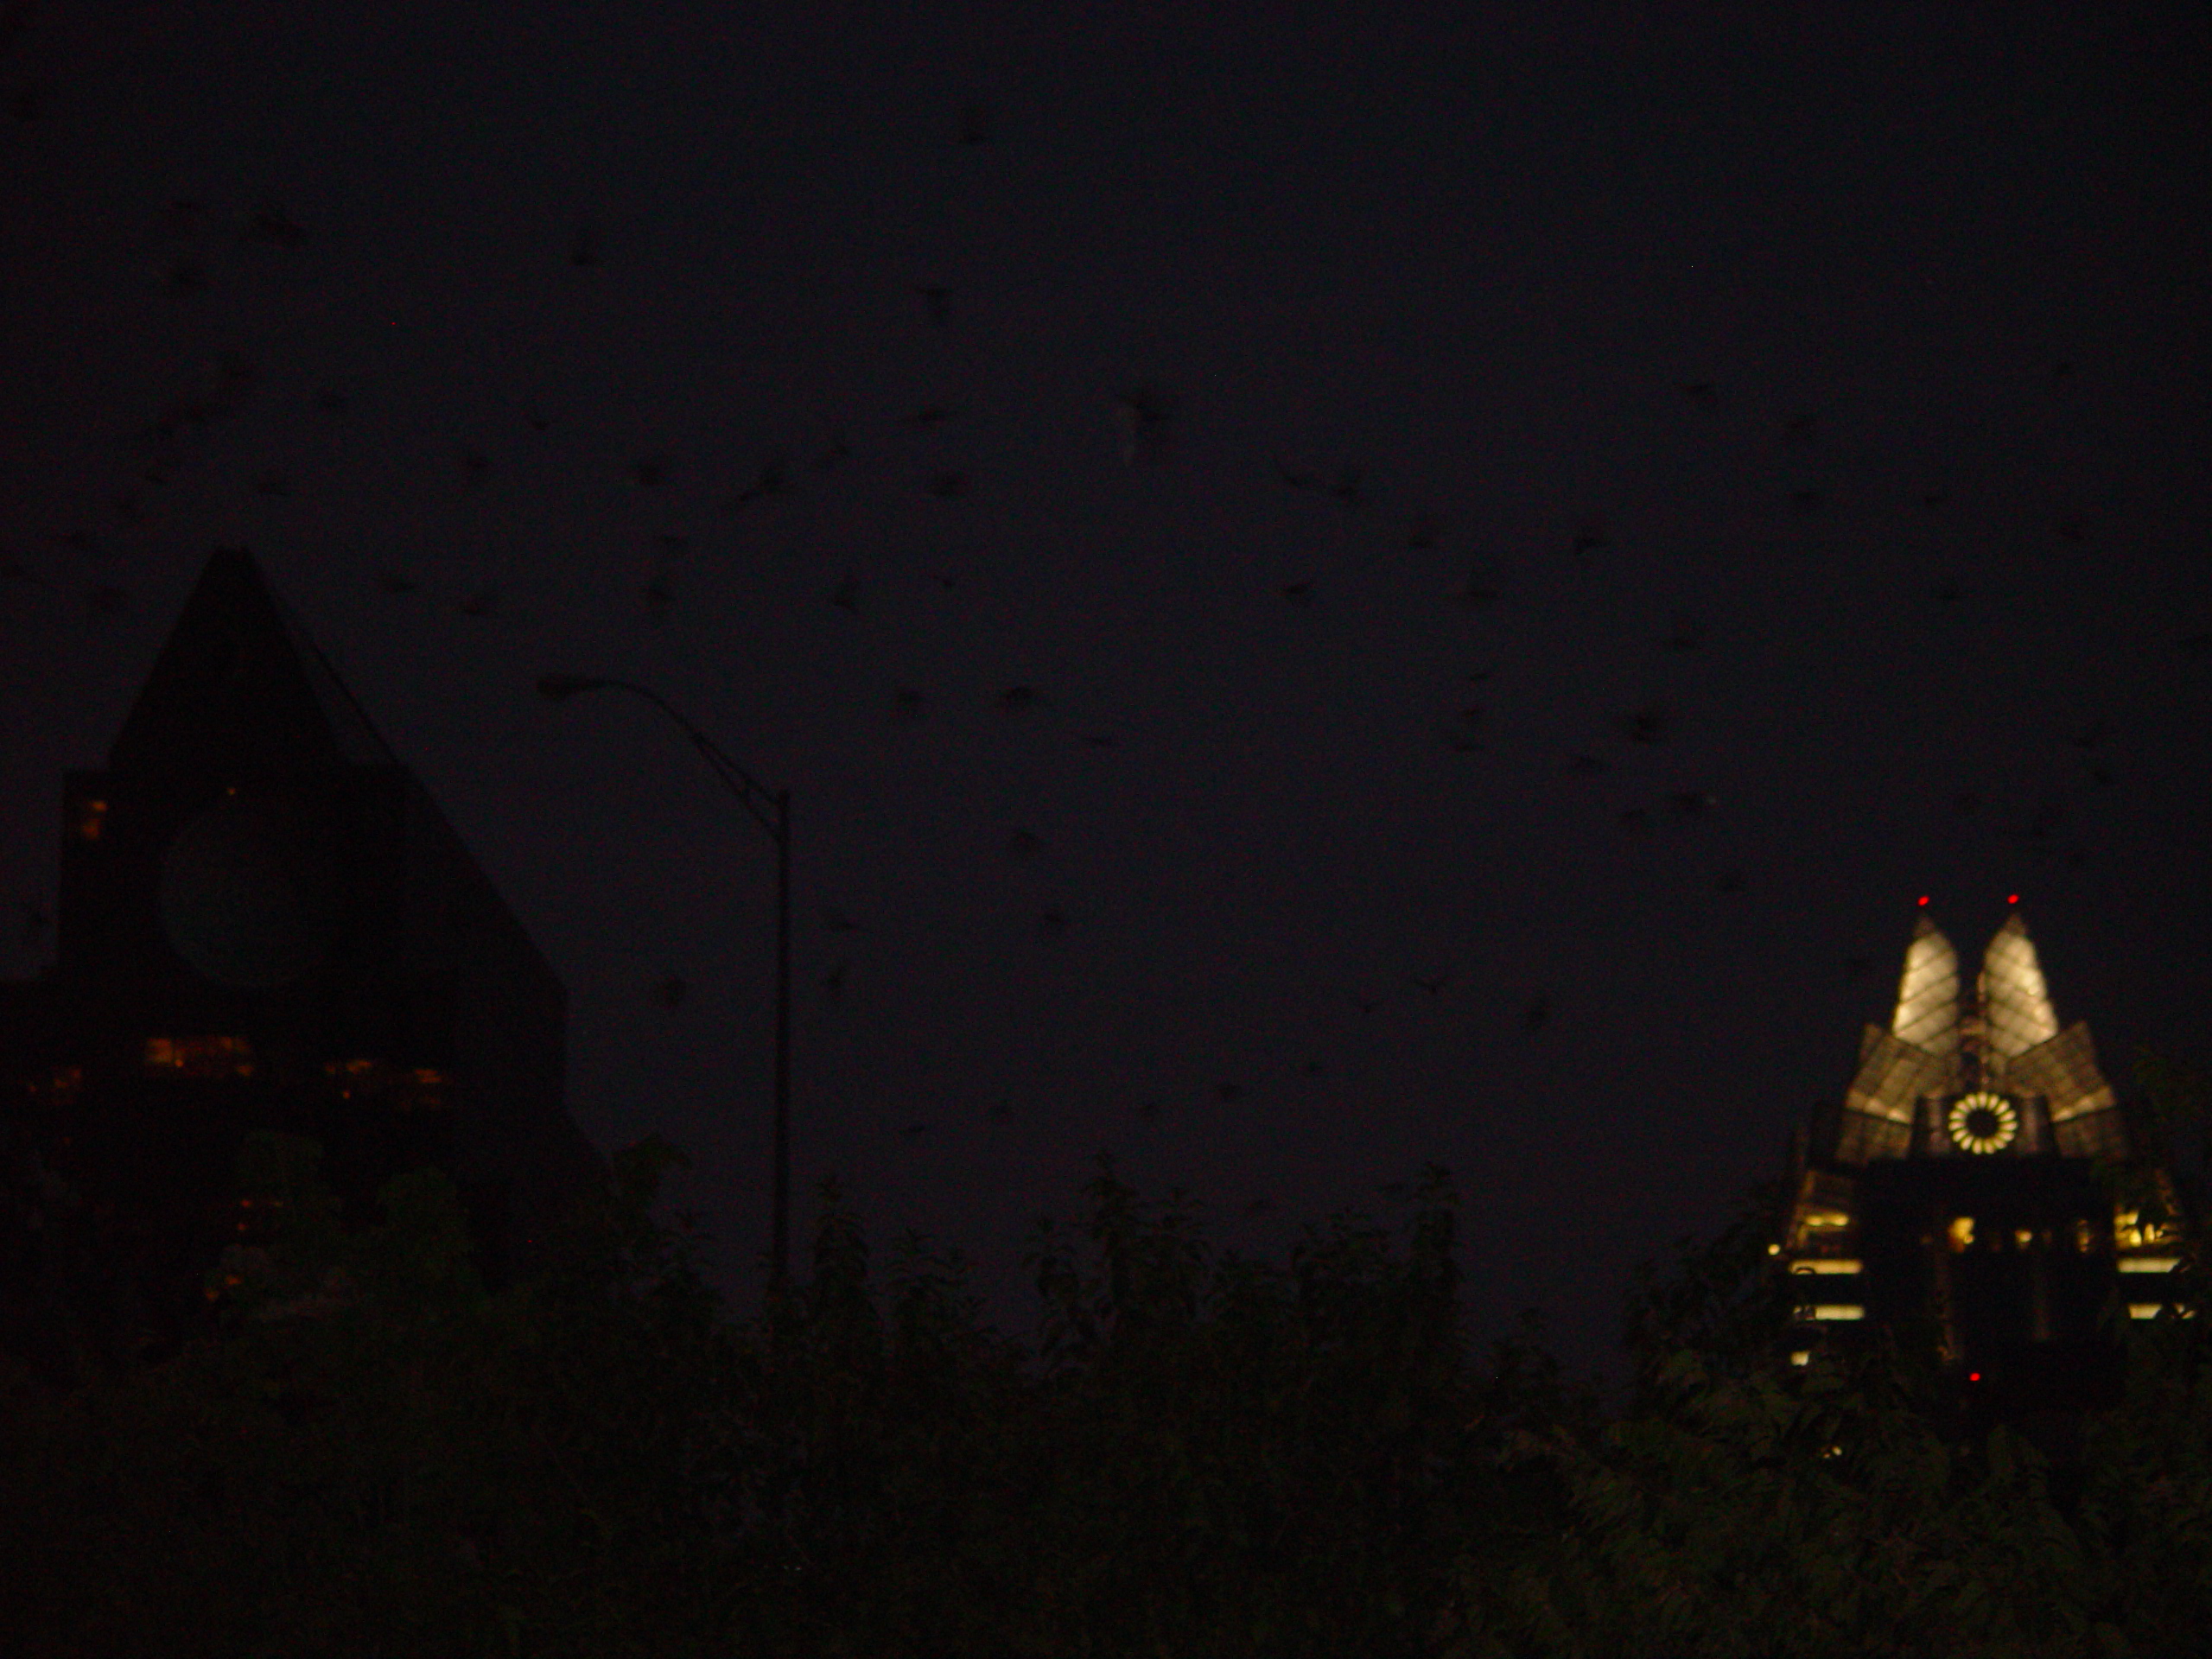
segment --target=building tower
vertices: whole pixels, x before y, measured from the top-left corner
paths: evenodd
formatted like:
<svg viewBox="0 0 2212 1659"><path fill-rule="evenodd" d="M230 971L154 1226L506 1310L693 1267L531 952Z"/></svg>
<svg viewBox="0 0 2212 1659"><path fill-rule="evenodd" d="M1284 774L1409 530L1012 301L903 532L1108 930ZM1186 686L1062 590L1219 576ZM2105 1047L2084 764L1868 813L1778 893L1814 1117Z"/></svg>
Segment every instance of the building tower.
<svg viewBox="0 0 2212 1659"><path fill-rule="evenodd" d="M468 1204L480 1264L494 1284L529 1265L532 1247L565 1205L601 1178L601 1160L564 1109L565 990L413 774L398 762L244 550L219 550L209 560L111 749L106 769L66 775L55 963L40 979L0 984L1 1344L36 1361L81 1349L113 1358L166 1351L205 1325L207 1274L240 1227L233 1185L242 1140L257 1128L312 1136L325 1147L323 1169L357 1221L372 1218L375 1192L394 1173L434 1164L452 1174Z"/></svg>
<svg viewBox="0 0 2212 1659"><path fill-rule="evenodd" d="M1969 990L1950 941L1923 914L1909 946L1891 1025L1865 1028L1857 1073L1841 1106L1820 1108L1794 1151L1790 1204L1776 1252L1797 1288L1792 1358L1802 1364L1815 1347L1881 1328L1924 1344L1974 1397L2003 1409L2076 1408L2110 1398L2119 1378L2119 1349L2107 1332L2112 1315L2153 1318L2164 1307L2158 1276L2174 1268L2182 1221L2171 1176L2141 1159L2123 1109L2100 1071L2087 1024L2061 1027L2023 916L2015 910L1991 941ZM2096 1175L2099 1165L2131 1172L2162 1198L2163 1219L2141 1211Z"/></svg>

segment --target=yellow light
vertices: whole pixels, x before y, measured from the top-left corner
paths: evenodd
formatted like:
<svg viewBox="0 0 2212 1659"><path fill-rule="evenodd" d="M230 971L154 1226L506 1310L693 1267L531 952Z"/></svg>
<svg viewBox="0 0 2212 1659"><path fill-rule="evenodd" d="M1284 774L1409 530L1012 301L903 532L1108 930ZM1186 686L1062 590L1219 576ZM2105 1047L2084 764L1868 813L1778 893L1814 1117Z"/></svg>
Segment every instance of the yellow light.
<svg viewBox="0 0 2212 1659"><path fill-rule="evenodd" d="M2152 1302L2149 1303L2129 1303L2128 1311L2131 1319L2154 1319L2164 1311L2164 1304Z"/></svg>
<svg viewBox="0 0 2212 1659"><path fill-rule="evenodd" d="M2034 1244L2034 1234L2031 1229L2020 1228L2014 1230L2013 1238L2016 1249L2025 1251Z"/></svg>
<svg viewBox="0 0 2212 1659"><path fill-rule="evenodd" d="M2124 1274L2170 1273L2180 1265L2180 1258L2177 1256L2136 1256L2120 1258L2117 1263L2118 1271Z"/></svg>
<svg viewBox="0 0 2212 1659"><path fill-rule="evenodd" d="M1767 1251L1770 1255L1777 1255L1781 1254L1783 1246L1777 1243L1770 1243L1767 1247Z"/></svg>
<svg viewBox="0 0 2212 1659"><path fill-rule="evenodd" d="M1840 1230L1849 1227L1852 1220L1847 1211L1832 1208L1808 1209L1804 1214L1803 1224L1806 1228L1815 1230Z"/></svg>
<svg viewBox="0 0 2212 1659"><path fill-rule="evenodd" d="M1948 1231L1949 1247L1954 1253L1961 1252L1971 1247L1974 1239L1974 1219L1970 1216L1958 1216L1950 1220Z"/></svg>
<svg viewBox="0 0 2212 1659"><path fill-rule="evenodd" d="M1811 1357L1810 1351L1794 1351L1789 1357L1789 1363L1794 1367L1802 1368L1809 1364Z"/></svg>
<svg viewBox="0 0 2212 1659"><path fill-rule="evenodd" d="M181 1038L149 1038L145 1040L143 1053L145 1069L200 1077L251 1077L255 1072L251 1044L245 1038L232 1036L206 1036Z"/></svg>
<svg viewBox="0 0 2212 1659"><path fill-rule="evenodd" d="M2115 1243L2123 1249L2137 1248L2164 1242L2172 1236L2172 1230L2166 1225L2144 1220L2137 1210L2115 1210L2114 1224Z"/></svg>
<svg viewBox="0 0 2212 1659"><path fill-rule="evenodd" d="M1986 1155L2001 1150L2014 1141L2019 1125L2017 1111L2003 1096L1989 1091L1975 1091L1955 1101L1947 1116L1946 1126L1953 1142L1968 1153Z"/></svg>
<svg viewBox="0 0 2212 1659"><path fill-rule="evenodd" d="M1862 1270L1862 1263L1859 1259L1841 1258L1804 1258L1791 1263L1791 1272L1801 1274L1859 1274Z"/></svg>
<svg viewBox="0 0 2212 1659"><path fill-rule="evenodd" d="M1865 1317L1864 1306L1855 1304L1813 1304L1808 1309L1800 1308L1800 1318L1808 1317L1815 1321L1831 1322L1835 1321L1850 1322L1862 1320Z"/></svg>

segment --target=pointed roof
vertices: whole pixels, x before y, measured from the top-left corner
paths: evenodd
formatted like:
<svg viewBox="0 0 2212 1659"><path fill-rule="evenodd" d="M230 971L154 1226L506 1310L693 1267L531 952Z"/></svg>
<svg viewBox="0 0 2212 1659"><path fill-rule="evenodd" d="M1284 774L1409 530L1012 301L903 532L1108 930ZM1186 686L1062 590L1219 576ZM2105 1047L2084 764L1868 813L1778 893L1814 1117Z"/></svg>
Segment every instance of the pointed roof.
<svg viewBox="0 0 2212 1659"><path fill-rule="evenodd" d="M2024 917L2016 910L1991 940L1977 978L1972 1020L1963 1016L1958 961L1949 940L1922 913L1908 950L1891 1030L1869 1026L1860 1046L1859 1066L1835 1124L1833 1157L1841 1164L1863 1166L1874 1159L1910 1156L1917 1103L1927 1095L1948 1096L1974 1086L2044 1097L2056 1151L2064 1156L2120 1158L2128 1155L2129 1136L2113 1090L2101 1075L2086 1022L2061 1029Z"/></svg>
<svg viewBox="0 0 2212 1659"><path fill-rule="evenodd" d="M241 548L219 548L212 554L110 752L110 769L119 772L166 770L178 766L263 769L334 764L396 766L396 759L289 607L272 592L252 556Z"/></svg>
<svg viewBox="0 0 2212 1659"><path fill-rule="evenodd" d="M1960 981L1956 952L1948 939L1923 914L1918 918L1914 937L1908 948L1891 1031L1901 1040L1939 1056L1955 1052L1959 1044L1958 1020Z"/></svg>
<svg viewBox="0 0 2212 1659"><path fill-rule="evenodd" d="M2054 1007L2023 916L2016 910L1999 930L1986 950L1978 985L1978 998L1990 1051L2005 1059L2020 1055L2057 1035L2059 1028Z"/></svg>

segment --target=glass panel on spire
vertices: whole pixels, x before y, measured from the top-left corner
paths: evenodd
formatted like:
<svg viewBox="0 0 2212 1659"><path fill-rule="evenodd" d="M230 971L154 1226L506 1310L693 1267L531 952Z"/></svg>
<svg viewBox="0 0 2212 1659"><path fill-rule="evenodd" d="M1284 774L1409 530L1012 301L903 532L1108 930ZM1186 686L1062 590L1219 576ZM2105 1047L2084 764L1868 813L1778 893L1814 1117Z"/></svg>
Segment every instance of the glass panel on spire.
<svg viewBox="0 0 2212 1659"><path fill-rule="evenodd" d="M1994 937L1986 952L1979 982L1979 1001L1991 1053L2007 1060L2054 1038L2060 1028L2036 952L2021 915L2015 912Z"/></svg>
<svg viewBox="0 0 2212 1659"><path fill-rule="evenodd" d="M1948 939L1923 915L1908 950L1891 1030L1899 1039L1937 1054L1948 1054L1957 1050L1960 982L1956 953Z"/></svg>

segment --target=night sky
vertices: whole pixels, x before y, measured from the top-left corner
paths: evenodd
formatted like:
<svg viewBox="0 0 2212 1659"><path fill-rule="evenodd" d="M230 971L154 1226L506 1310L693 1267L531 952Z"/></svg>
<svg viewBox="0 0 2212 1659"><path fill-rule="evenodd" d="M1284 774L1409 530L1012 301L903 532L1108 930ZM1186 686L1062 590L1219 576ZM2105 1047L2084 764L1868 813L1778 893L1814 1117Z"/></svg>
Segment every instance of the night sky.
<svg viewBox="0 0 2212 1659"><path fill-rule="evenodd" d="M1444 1162L1458 1177L1473 1333L1537 1305L1577 1365L1605 1360L1632 1263L1779 1169L1791 1126L1848 1082L1862 1021L1885 1019L1921 894L1972 964L2018 893L2063 1020L2087 1018L2123 1090L2137 1046L2208 1058L2208 518L2206 29L2192 8L1712 8L1241 7L1230 23L1155 8L78 3L0 6L0 779L8 974L49 961L62 768L99 766L212 547L249 546L399 755L418 772L569 987L571 1108L602 1147L658 1130L696 1155L674 1192L713 1234L720 1281L749 1306L767 1242L774 849L668 721L619 693L550 705L532 688L549 670L633 677L661 692L795 807L795 1245L802 1272L818 1178L838 1174L882 1253L906 1224L968 1252L1004 1331L1029 1329L1020 1243L1039 1212L1072 1217L1100 1148L1148 1192L1191 1188L1221 1244L1280 1253L1300 1227Z"/></svg>

